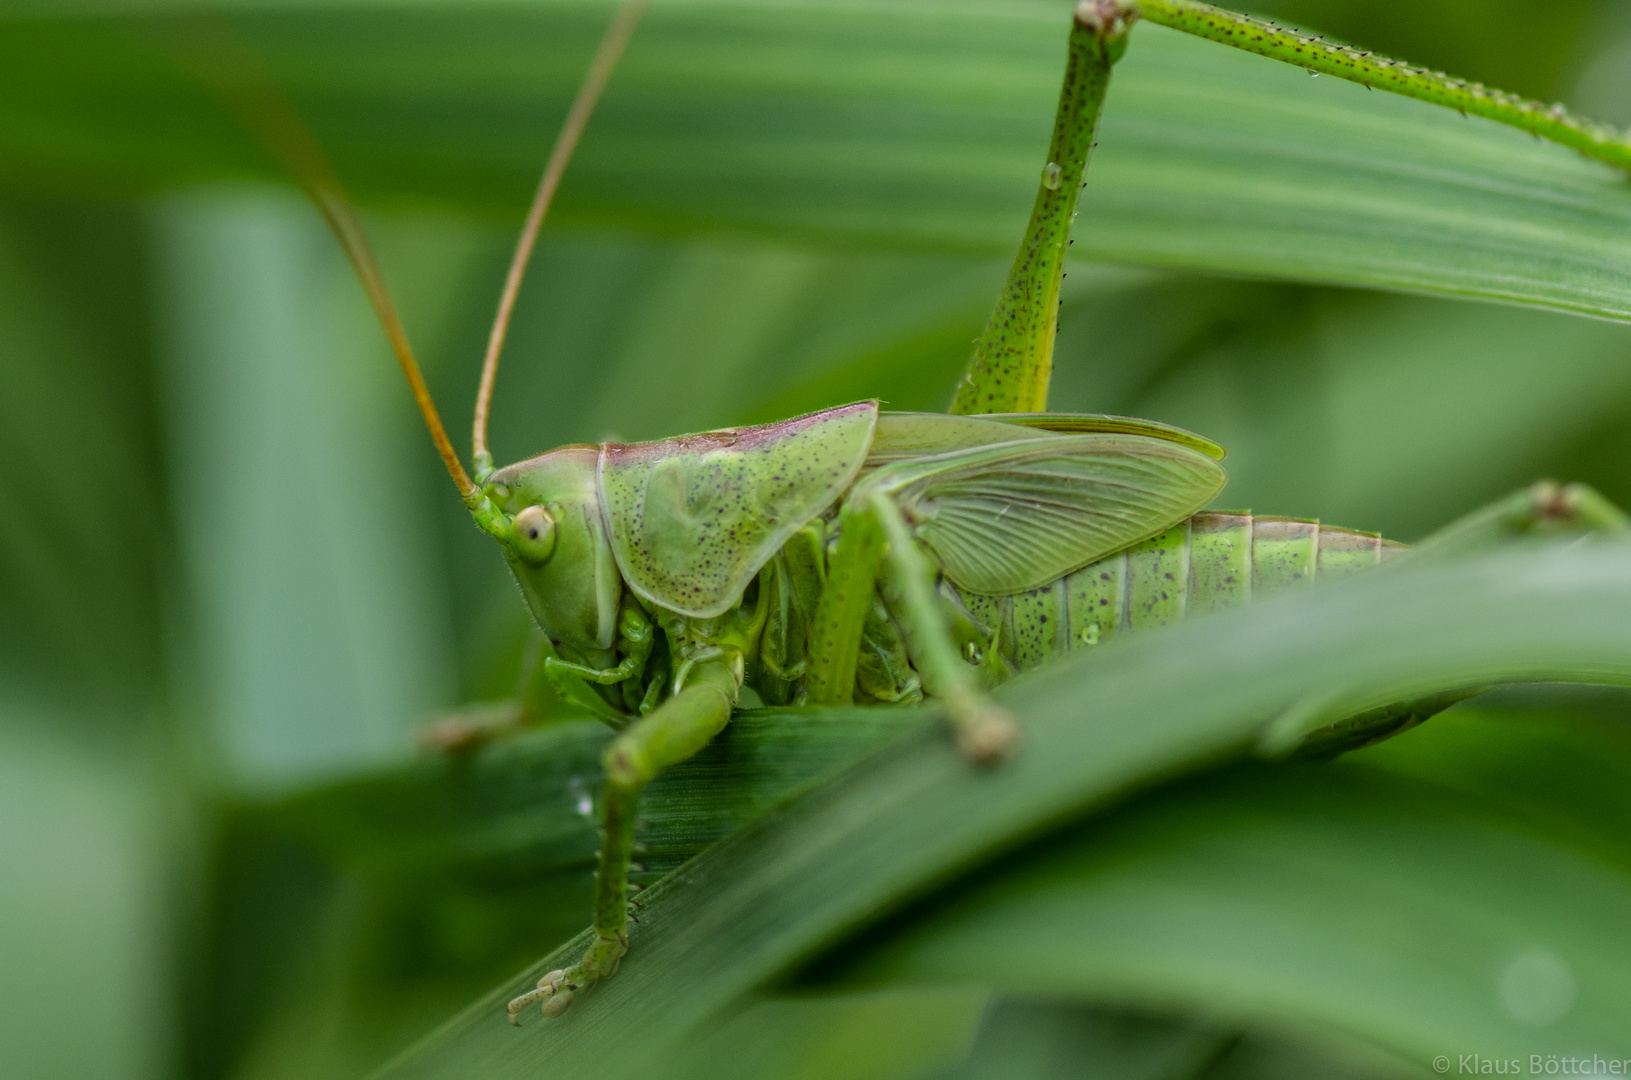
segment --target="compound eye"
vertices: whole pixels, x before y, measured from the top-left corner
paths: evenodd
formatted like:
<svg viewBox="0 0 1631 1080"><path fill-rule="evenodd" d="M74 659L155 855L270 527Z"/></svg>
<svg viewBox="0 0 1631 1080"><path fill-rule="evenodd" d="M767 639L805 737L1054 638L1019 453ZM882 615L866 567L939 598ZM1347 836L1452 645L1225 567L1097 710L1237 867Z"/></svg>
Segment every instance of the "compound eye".
<svg viewBox="0 0 1631 1080"><path fill-rule="evenodd" d="M524 509L514 517L512 525L514 549L521 558L531 563L542 563L548 560L556 543L555 520L544 506L533 505Z"/></svg>

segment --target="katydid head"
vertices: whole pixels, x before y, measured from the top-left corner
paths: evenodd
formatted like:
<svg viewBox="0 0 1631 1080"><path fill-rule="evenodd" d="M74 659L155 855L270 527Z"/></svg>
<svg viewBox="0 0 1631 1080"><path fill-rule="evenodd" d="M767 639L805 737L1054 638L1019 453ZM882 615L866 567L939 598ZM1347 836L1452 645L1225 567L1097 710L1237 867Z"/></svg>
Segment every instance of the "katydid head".
<svg viewBox="0 0 1631 1080"><path fill-rule="evenodd" d="M552 641L580 653L609 649L614 642L623 582L605 533L596 477L598 449L590 446L567 446L499 470L490 476L485 491L498 510L511 520L508 535L498 539L536 621Z"/></svg>

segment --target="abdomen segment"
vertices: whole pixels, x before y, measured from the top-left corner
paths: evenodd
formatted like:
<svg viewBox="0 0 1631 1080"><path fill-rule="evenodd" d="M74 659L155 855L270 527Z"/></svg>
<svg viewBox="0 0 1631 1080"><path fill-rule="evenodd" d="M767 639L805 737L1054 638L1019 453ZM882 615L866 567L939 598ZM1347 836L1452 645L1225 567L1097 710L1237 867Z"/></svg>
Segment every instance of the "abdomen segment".
<svg viewBox="0 0 1631 1080"><path fill-rule="evenodd" d="M1406 548L1377 535L1321 525L1316 521L1203 511L1161 535L1071 573L1040 589L1007 596L976 595L947 584L989 638L994 635L1006 660L1016 670L1027 670L1076 649L1089 648L1131 631L1168 624L1190 616L1242 606L1255 597L1314 585L1316 581L1341 579L1382 563Z"/></svg>

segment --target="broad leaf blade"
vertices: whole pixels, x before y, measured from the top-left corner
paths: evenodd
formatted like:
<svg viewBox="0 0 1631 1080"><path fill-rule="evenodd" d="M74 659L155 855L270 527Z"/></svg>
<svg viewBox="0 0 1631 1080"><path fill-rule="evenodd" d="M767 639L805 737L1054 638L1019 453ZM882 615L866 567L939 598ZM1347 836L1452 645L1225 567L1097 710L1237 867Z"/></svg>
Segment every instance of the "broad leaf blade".
<svg viewBox="0 0 1631 1080"><path fill-rule="evenodd" d="M1066 12L1043 2L932 4L913 0L857 5L680 0L657 6L632 46L574 162L553 221L675 231L726 229L890 247L937 247L1006 258L1030 206L1063 61ZM1618 319L1631 317L1631 197L1616 171L1497 125L1300 71L1152 26L1139 26L1114 79L1077 229L1077 252L1095 258L1496 299ZM230 14L230 22L303 112L353 188L373 200L431 200L475 213L520 215L553 132L608 12L604 5L552 0L527 9L424 3L392 8L344 5ZM169 16L10 16L0 37L0 157L8 183L130 194L200 180L274 175L269 160L187 72L186 39Z"/></svg>
<svg viewBox="0 0 1631 1080"><path fill-rule="evenodd" d="M1127 1002L1204 1012L1222 1006L1237 1013L1339 1028L1380 1042L1421 1062L1460 1046L1503 1061L1589 1050L1609 1059L1631 1054L1621 1020L1631 999L1631 947L1618 929L1631 914L1631 876L1626 865L1607 866L1534 829L1532 822L1453 795L1429 780L1405 781L1347 762L1339 767L1243 768L1136 804L1101 825L1048 841L986 881L895 924L893 937L855 949L862 961L848 976L866 985L985 985L1012 992Z"/></svg>

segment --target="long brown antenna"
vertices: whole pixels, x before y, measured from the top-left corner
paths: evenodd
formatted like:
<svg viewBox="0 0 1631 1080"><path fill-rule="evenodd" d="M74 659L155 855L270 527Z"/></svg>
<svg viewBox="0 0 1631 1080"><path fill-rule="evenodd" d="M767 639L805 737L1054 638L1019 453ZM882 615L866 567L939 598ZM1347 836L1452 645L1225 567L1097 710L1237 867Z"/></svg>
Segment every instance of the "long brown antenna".
<svg viewBox="0 0 1631 1080"><path fill-rule="evenodd" d="M491 397L498 364L519 289L545 215L582 133L612 73L650 0L624 0L607 28L560 131L540 181L513 256L488 343L475 404L473 430L474 463L479 477L492 467L486 436Z"/></svg>
<svg viewBox="0 0 1631 1080"><path fill-rule="evenodd" d="M200 73L301 186L319 210L348 257L383 328L443 462L468 505L480 498L480 490L464 469L448 437L388 291L381 269L352 203L317 142L250 51L224 27L198 25L199 47L190 51Z"/></svg>

